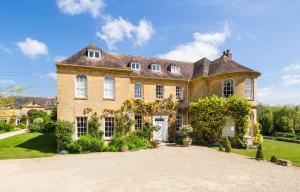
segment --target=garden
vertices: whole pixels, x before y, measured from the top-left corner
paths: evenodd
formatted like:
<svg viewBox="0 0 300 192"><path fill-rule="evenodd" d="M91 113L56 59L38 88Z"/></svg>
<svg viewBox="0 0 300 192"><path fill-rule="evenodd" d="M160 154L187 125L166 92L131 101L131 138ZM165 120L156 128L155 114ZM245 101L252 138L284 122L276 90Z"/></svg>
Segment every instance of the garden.
<svg viewBox="0 0 300 192"><path fill-rule="evenodd" d="M26 127L26 122L27 116L25 115L23 116L22 116L20 120L20 124L16 125L15 123L16 121L16 117L11 117L8 123L5 123L1 118L0 121L0 134L18 130L25 129Z"/></svg>

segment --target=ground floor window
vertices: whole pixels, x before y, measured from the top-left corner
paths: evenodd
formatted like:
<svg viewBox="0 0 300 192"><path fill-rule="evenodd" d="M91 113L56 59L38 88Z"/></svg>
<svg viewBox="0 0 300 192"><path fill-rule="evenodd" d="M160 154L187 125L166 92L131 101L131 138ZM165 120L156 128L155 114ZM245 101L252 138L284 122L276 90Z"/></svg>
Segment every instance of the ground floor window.
<svg viewBox="0 0 300 192"><path fill-rule="evenodd" d="M142 115L135 115L135 130L138 130L142 128L143 120Z"/></svg>
<svg viewBox="0 0 300 192"><path fill-rule="evenodd" d="M105 117L105 137L111 138L112 136L113 138L114 132L114 117Z"/></svg>
<svg viewBox="0 0 300 192"><path fill-rule="evenodd" d="M181 115L178 115L176 118L175 130L178 132L179 130L180 132L180 127L181 127L183 123L183 119Z"/></svg>
<svg viewBox="0 0 300 192"><path fill-rule="evenodd" d="M77 136L79 137L83 135L86 135L87 133L87 117L77 117L76 120L77 124L76 122L77 128Z"/></svg>

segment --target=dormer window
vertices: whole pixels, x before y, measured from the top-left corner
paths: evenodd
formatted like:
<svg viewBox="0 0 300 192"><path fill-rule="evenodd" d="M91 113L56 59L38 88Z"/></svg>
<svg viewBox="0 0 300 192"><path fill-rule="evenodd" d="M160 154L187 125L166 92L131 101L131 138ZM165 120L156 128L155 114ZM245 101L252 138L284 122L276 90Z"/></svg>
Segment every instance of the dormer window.
<svg viewBox="0 0 300 192"><path fill-rule="evenodd" d="M172 65L171 68L171 73L181 74L180 73L180 67L178 66Z"/></svg>
<svg viewBox="0 0 300 192"><path fill-rule="evenodd" d="M88 58L96 59L100 59L101 55L100 51L98 50L88 50Z"/></svg>
<svg viewBox="0 0 300 192"><path fill-rule="evenodd" d="M131 62L130 65L131 69L136 70L140 70L140 63Z"/></svg>
<svg viewBox="0 0 300 192"><path fill-rule="evenodd" d="M151 70L154 72L160 72L161 67L160 66L159 64L151 64Z"/></svg>

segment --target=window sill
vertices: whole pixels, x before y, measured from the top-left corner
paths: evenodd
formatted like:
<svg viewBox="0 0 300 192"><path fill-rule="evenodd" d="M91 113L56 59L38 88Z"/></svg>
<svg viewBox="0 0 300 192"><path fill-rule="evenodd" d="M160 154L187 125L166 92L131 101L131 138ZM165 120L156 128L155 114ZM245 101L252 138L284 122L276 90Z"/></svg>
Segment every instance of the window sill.
<svg viewBox="0 0 300 192"><path fill-rule="evenodd" d="M115 99L109 98L103 98L103 100L108 101L115 101Z"/></svg>
<svg viewBox="0 0 300 192"><path fill-rule="evenodd" d="M88 100L88 98L76 98L75 96L74 100Z"/></svg>

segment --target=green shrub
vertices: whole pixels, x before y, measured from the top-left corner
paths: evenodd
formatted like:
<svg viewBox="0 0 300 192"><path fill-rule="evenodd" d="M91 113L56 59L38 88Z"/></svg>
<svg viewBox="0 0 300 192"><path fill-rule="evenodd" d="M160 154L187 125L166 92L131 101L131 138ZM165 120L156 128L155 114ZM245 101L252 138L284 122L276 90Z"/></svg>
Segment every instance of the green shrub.
<svg viewBox="0 0 300 192"><path fill-rule="evenodd" d="M73 142L69 145L68 150L70 153L81 153L82 152L82 148L78 141L75 141Z"/></svg>
<svg viewBox="0 0 300 192"><path fill-rule="evenodd" d="M9 124L14 125L16 124L16 117L14 116L12 116L9 121Z"/></svg>
<svg viewBox="0 0 300 192"><path fill-rule="evenodd" d="M94 113L88 123L88 127L89 135L93 137L101 139L103 135L103 131L99 129L101 125L99 122L99 118L97 117L97 113Z"/></svg>
<svg viewBox="0 0 300 192"><path fill-rule="evenodd" d="M14 126L13 128L13 125L9 124L4 124L3 127L4 131L8 132L13 130Z"/></svg>
<svg viewBox="0 0 300 192"><path fill-rule="evenodd" d="M230 153L232 148L231 145L229 138L227 137L225 141L225 152Z"/></svg>
<svg viewBox="0 0 300 192"><path fill-rule="evenodd" d="M21 123L16 126L16 127L21 129L25 129L26 127L26 125L22 123Z"/></svg>
<svg viewBox="0 0 300 192"><path fill-rule="evenodd" d="M43 132L46 133L55 133L56 126L56 122L52 121L49 121L44 124Z"/></svg>
<svg viewBox="0 0 300 192"><path fill-rule="evenodd" d="M149 141L151 141L151 140L153 136L153 132L158 130L158 127L153 125L153 124L149 122L145 122L142 129L137 131L136 130L137 135Z"/></svg>
<svg viewBox="0 0 300 192"><path fill-rule="evenodd" d="M219 151L224 152L224 148L221 144L219 147Z"/></svg>
<svg viewBox="0 0 300 192"><path fill-rule="evenodd" d="M28 120L27 115L23 114L21 117L20 121L21 123L26 125L27 123L27 118Z"/></svg>
<svg viewBox="0 0 300 192"><path fill-rule="evenodd" d="M40 125L33 123L29 125L28 128L30 132L42 132L42 129Z"/></svg>
<svg viewBox="0 0 300 192"><path fill-rule="evenodd" d="M28 118L31 123L37 118L42 118L43 120L43 122L47 122L50 121L50 117L48 113L46 111L40 110L35 110L33 111L28 114Z"/></svg>
<svg viewBox="0 0 300 192"><path fill-rule="evenodd" d="M256 155L256 159L259 160L263 160L264 158L262 147L262 145L259 145L257 149Z"/></svg>
<svg viewBox="0 0 300 192"><path fill-rule="evenodd" d="M113 138L111 143L112 144L110 145L115 147L117 151L121 151L122 147L128 146L129 147L127 143L127 138L123 136L117 136Z"/></svg>
<svg viewBox="0 0 300 192"><path fill-rule="evenodd" d="M128 138L127 136L127 141L128 149L132 151L132 150L134 151L136 150L149 148L151 146L149 141L134 134L131 134Z"/></svg>
<svg viewBox="0 0 300 192"><path fill-rule="evenodd" d="M185 137L185 135L180 132L176 132L175 137L175 143L179 145L182 145L183 144L183 140Z"/></svg>
<svg viewBox="0 0 300 192"><path fill-rule="evenodd" d="M0 130L3 130L4 128L4 126L5 122L1 119L0 120Z"/></svg>
<svg viewBox="0 0 300 192"><path fill-rule="evenodd" d="M74 125L70 122L66 121L58 121L57 123L57 127L55 131L55 133L57 144L57 150L59 151L63 150L67 150L69 145L72 143L72 137L74 129Z"/></svg>
<svg viewBox="0 0 300 192"><path fill-rule="evenodd" d="M274 163L278 162L277 161L277 157L274 155L272 155L270 161Z"/></svg>

